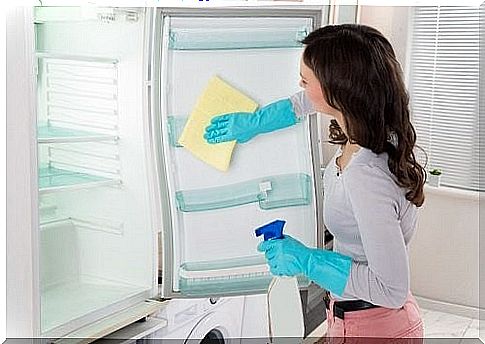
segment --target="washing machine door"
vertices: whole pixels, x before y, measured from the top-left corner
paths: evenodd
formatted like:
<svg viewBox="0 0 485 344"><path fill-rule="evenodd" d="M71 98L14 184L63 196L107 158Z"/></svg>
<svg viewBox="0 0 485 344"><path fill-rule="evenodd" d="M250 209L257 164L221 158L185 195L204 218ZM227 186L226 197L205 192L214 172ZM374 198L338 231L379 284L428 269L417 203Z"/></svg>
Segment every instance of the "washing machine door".
<svg viewBox="0 0 485 344"><path fill-rule="evenodd" d="M196 324L186 340L186 343L209 343L213 344L218 343L230 343L235 340L240 340L241 332L241 323L225 312L220 311L210 313L205 316Z"/></svg>

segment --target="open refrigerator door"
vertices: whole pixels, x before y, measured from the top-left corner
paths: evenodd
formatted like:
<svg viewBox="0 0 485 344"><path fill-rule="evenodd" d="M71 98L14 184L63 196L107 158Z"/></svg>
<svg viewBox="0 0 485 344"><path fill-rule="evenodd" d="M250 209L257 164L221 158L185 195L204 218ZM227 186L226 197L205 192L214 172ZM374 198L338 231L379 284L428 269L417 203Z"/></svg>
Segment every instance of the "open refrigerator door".
<svg viewBox="0 0 485 344"><path fill-rule="evenodd" d="M254 234L255 228L279 218L287 221L287 232L308 245L316 245L319 195L319 163L314 116L306 117L295 126L270 134L258 136L245 144L237 144L228 170L223 172L198 159L180 144L179 138L198 97L211 79L215 76L253 99L261 106L282 98L286 98L298 91L299 61L303 47L299 41L320 24L321 10L284 10L212 9L206 12L175 9L157 11L159 37L155 37L153 46L160 49L154 55L153 81L158 85L154 95L154 107L159 110L160 137L159 148L161 152L158 162L161 184L161 201L165 210L163 218L163 296L171 298L235 295L266 292L272 278L262 254L255 250L259 241ZM308 285L309 281L301 277L300 286Z"/></svg>

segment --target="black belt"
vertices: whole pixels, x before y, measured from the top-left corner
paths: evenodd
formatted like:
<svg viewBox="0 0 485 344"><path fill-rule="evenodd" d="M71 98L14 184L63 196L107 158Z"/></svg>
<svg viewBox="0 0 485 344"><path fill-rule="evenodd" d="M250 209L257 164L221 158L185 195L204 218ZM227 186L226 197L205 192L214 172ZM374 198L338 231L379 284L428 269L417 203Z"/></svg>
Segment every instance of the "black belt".
<svg viewBox="0 0 485 344"><path fill-rule="evenodd" d="M344 312L350 312L380 307L374 304L361 300L350 300L348 301L335 301L333 305L333 315L341 319L344 319ZM327 309L330 309L330 297L328 291L324 297L324 301Z"/></svg>

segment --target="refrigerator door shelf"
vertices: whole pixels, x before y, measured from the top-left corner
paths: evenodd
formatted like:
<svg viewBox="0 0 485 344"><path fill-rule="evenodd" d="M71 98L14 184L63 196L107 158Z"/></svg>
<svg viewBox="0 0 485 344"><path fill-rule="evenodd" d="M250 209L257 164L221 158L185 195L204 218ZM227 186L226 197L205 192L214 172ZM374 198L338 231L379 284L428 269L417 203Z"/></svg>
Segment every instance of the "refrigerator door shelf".
<svg viewBox="0 0 485 344"><path fill-rule="evenodd" d="M197 28L179 29L171 29L169 36L169 48L176 50L217 50L240 49L279 48L290 48L303 46L300 42L309 32L309 27L293 28L271 28L267 27L237 28L223 28L202 29Z"/></svg>
<svg viewBox="0 0 485 344"><path fill-rule="evenodd" d="M182 277L179 284L181 293L182 295L190 297L206 297L209 289L214 296L223 294L227 296L236 295L266 293L269 285L274 276L268 273L265 274L247 274L239 276L234 276L230 278L226 278L222 277L218 278L192 279L187 279ZM298 276L298 285L302 288L307 287L311 282L303 276Z"/></svg>
<svg viewBox="0 0 485 344"><path fill-rule="evenodd" d="M269 190L264 190L265 186L260 183L260 189L262 189L264 196L259 203L261 209L266 210L296 206L306 206L310 204L312 200L312 179L309 175L301 173L293 174L276 176L268 179L271 184Z"/></svg>
<svg viewBox="0 0 485 344"><path fill-rule="evenodd" d="M182 145L178 143L178 140L184 128L188 118L187 116L168 116L168 130L169 142L172 147L183 147Z"/></svg>
<svg viewBox="0 0 485 344"><path fill-rule="evenodd" d="M219 293L223 293L227 295L234 294L266 292L269 284L273 277L270 273L263 254L256 256L243 257L226 260L197 262L184 263L180 268L179 274L180 278L180 291L183 295L190 296L200 296L207 295L208 289L216 295ZM305 287L309 285L309 280L303 276L299 276L298 279L300 287ZM232 292L227 293L228 289Z"/></svg>
<svg viewBox="0 0 485 344"><path fill-rule="evenodd" d="M194 190L180 191L176 192L176 197L178 209L184 212L205 211L238 206L251 203L258 202L261 209L265 210L293 206L302 206L310 204L312 198L311 189L311 177L302 173L263 177L235 184L210 188Z"/></svg>

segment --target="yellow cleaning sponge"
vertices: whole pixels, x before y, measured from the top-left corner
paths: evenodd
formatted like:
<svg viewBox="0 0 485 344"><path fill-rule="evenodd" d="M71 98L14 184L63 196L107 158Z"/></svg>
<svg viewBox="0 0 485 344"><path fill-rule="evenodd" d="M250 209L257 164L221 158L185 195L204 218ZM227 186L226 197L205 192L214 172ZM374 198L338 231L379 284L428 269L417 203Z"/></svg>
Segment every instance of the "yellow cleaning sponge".
<svg viewBox="0 0 485 344"><path fill-rule="evenodd" d="M216 144L208 144L204 138L205 128L209 125L212 118L218 115L233 112L252 112L256 110L258 104L251 99L216 76L210 79L206 88L198 99L196 104L188 120L178 141L183 146L191 152L196 157L221 171L227 171L236 141L227 142Z"/></svg>

